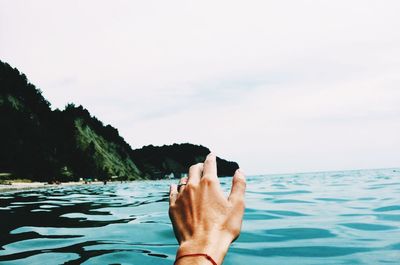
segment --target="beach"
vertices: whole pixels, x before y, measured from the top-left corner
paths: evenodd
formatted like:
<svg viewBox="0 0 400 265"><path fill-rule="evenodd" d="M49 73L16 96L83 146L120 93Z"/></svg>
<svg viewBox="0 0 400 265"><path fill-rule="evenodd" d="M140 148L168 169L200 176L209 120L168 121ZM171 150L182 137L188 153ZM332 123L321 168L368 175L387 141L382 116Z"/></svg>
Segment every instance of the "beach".
<svg viewBox="0 0 400 265"><path fill-rule="evenodd" d="M97 182L91 182L90 184L86 184L82 181L78 182L63 182L59 184L51 184L44 182L12 182L11 180L11 183L6 185L2 184L0 184L0 192L14 191L23 190L35 189L42 188L67 187L66 186L86 185L99 184L103 184L103 182L95 181Z"/></svg>

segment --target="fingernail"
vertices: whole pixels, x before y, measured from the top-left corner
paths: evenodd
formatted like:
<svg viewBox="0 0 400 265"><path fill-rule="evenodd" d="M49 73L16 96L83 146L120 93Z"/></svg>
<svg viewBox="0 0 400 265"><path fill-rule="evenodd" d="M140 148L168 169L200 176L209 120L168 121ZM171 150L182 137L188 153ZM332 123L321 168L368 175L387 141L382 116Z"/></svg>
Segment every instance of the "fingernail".
<svg viewBox="0 0 400 265"><path fill-rule="evenodd" d="M239 176L245 178L245 173L241 170L243 169L238 168L237 171L238 172L240 173Z"/></svg>

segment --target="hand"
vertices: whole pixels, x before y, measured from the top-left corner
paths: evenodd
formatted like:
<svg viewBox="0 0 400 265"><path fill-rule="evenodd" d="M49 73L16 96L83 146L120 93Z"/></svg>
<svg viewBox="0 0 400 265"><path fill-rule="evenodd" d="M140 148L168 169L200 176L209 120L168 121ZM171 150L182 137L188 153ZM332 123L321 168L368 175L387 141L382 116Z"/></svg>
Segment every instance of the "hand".
<svg viewBox="0 0 400 265"><path fill-rule="evenodd" d="M241 227L245 205L244 202L244 196L246 184L244 174L238 169L233 177L231 193L228 198L225 197L219 183L217 172L216 156L209 153L204 163L197 164L190 167L188 177L181 180L182 185L178 191L177 185L171 185L170 192L170 202L169 213L172 223L175 235L180 245L177 252L177 257L187 254L198 253L204 253L212 257L219 264L221 265L230 245L239 235ZM185 257L178 260L177 264L205 264L210 265L210 262L203 257Z"/></svg>

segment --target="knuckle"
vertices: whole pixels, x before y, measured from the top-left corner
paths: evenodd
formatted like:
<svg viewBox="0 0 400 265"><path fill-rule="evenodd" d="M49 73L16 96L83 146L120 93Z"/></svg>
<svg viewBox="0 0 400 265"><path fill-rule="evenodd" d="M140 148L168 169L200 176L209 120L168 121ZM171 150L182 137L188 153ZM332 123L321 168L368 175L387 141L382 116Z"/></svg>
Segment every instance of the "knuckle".
<svg viewBox="0 0 400 265"><path fill-rule="evenodd" d="M204 163L197 163L196 165L195 163L196 169L201 170L203 169L204 165Z"/></svg>
<svg viewBox="0 0 400 265"><path fill-rule="evenodd" d="M196 189L197 187L198 186L191 182L188 182L185 188L185 190L191 191Z"/></svg>
<svg viewBox="0 0 400 265"><path fill-rule="evenodd" d="M196 163L198 164L194 164L189 167L189 171L193 171L197 170L202 167L203 163Z"/></svg>
<svg viewBox="0 0 400 265"><path fill-rule="evenodd" d="M232 232L235 236L236 237L239 235L241 230L240 227L234 227L232 230Z"/></svg>
<svg viewBox="0 0 400 265"><path fill-rule="evenodd" d="M237 207L242 210L243 209L245 209L245 200L242 198L238 198L236 201L236 207Z"/></svg>
<svg viewBox="0 0 400 265"><path fill-rule="evenodd" d="M245 201L243 197L243 196L238 195L236 194L237 195L232 195L231 206L232 204L232 209L235 211L239 210L241 211L245 209Z"/></svg>
<svg viewBox="0 0 400 265"><path fill-rule="evenodd" d="M174 212L176 208L176 206L175 205L171 205L169 208L169 212L168 210L170 216L171 215L174 213Z"/></svg>
<svg viewBox="0 0 400 265"><path fill-rule="evenodd" d="M201 182L205 184L206 185L213 185L215 182L214 178L210 178L210 177L206 175L202 177Z"/></svg>
<svg viewBox="0 0 400 265"><path fill-rule="evenodd" d="M246 185L246 182L244 178L235 178L234 181L235 185L240 185L244 187L246 187L247 183Z"/></svg>

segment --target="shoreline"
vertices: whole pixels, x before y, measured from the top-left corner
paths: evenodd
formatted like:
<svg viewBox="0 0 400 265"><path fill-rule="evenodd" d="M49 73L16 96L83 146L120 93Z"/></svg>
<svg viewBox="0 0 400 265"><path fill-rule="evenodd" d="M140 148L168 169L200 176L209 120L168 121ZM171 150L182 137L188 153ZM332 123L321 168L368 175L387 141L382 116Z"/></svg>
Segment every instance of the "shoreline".
<svg viewBox="0 0 400 265"><path fill-rule="evenodd" d="M63 182L59 184L49 184L46 182L11 182L11 184L0 184L0 192L7 192L18 191L35 189L46 188L65 187L82 185L103 184L103 182L97 181L96 182L92 182L89 184L85 184L85 182Z"/></svg>

